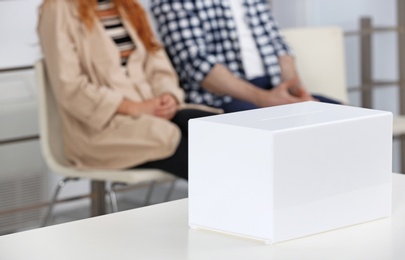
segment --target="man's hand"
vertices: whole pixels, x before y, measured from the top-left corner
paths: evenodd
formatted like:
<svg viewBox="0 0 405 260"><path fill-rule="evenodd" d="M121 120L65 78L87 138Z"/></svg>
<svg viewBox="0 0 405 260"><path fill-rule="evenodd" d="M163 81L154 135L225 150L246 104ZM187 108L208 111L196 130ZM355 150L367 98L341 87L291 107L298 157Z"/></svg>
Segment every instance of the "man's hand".
<svg viewBox="0 0 405 260"><path fill-rule="evenodd" d="M202 86L209 91L210 91L219 95L228 95L234 98L249 102L259 107L265 107L313 100L311 96L300 86L298 78L293 75L291 80L286 80L282 83L271 90L266 90L259 88L248 82L237 77L222 64L216 64L214 67L202 82Z"/></svg>
<svg viewBox="0 0 405 260"><path fill-rule="evenodd" d="M313 100L311 96L305 92L301 92L301 90L299 87L298 89L300 92L293 95L292 96L291 91L297 91L297 90L297 86L299 82L298 78L294 78L284 82L272 89L267 91L261 96L261 100L258 106L264 107L280 105L288 104L306 101Z"/></svg>
<svg viewBox="0 0 405 260"><path fill-rule="evenodd" d="M310 101L310 100L314 101L317 99L314 99L311 95L301 84L298 78L299 77L295 77L291 80L296 80L296 82L294 85L290 86L289 90L288 90L291 95L302 99L305 101Z"/></svg>

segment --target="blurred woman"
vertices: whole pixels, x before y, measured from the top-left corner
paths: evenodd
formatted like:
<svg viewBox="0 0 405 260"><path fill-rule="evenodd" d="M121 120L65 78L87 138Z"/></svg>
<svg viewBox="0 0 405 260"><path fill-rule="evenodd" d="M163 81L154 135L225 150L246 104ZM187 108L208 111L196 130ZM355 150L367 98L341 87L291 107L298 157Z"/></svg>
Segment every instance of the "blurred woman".
<svg viewBox="0 0 405 260"><path fill-rule="evenodd" d="M212 115L214 111L202 106L187 105L183 103L183 93L178 84L178 79L163 49L154 37L146 15L140 4L133 0L45 0L41 7L38 31L48 76L55 96L58 102L63 125L63 132L66 156L79 168L123 169L137 167L163 169L183 178L187 178L188 158L187 141L188 137L187 122L190 118Z"/></svg>

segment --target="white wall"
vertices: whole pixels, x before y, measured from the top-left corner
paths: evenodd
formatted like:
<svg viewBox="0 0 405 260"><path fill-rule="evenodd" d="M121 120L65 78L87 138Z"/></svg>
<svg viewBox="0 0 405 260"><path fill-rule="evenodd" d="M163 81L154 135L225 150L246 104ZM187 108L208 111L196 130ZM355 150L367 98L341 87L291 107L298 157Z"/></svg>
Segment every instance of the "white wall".
<svg viewBox="0 0 405 260"><path fill-rule="evenodd" d="M40 4L42 3L42 0L0 0L0 31L1 35L0 46L0 69L6 69L30 66L41 56L38 39L36 34L37 18ZM150 2L149 0L138 0L145 6L149 6Z"/></svg>
<svg viewBox="0 0 405 260"><path fill-rule="evenodd" d="M0 31L1 35L0 48L0 69L28 66L32 65L36 59L40 56L39 48L35 30L37 18L38 6L41 0L0 0Z"/></svg>

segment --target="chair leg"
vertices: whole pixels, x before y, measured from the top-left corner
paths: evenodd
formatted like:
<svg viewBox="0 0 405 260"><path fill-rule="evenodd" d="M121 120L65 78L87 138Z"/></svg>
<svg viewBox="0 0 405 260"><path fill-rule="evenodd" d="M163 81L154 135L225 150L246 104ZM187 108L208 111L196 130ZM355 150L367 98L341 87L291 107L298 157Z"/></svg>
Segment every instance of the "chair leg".
<svg viewBox="0 0 405 260"><path fill-rule="evenodd" d="M172 181L171 182L168 192L166 194L164 202L170 201L169 200L170 198L174 189L176 183L176 179L175 179Z"/></svg>
<svg viewBox="0 0 405 260"><path fill-rule="evenodd" d="M118 206L115 188L118 185L123 185L120 183L111 183L108 193L109 199L110 199L111 207L113 212L118 212ZM149 205L151 197L153 193L156 182L152 181L147 191L143 204L143 206L145 206ZM165 201L169 200L173 190L175 186L176 180L173 180L170 185L168 192L167 192L165 197Z"/></svg>
<svg viewBox="0 0 405 260"><path fill-rule="evenodd" d="M405 135L401 135L399 139L400 145L400 157L401 167L400 171L405 174Z"/></svg>
<svg viewBox="0 0 405 260"><path fill-rule="evenodd" d="M147 192L143 205L144 206L145 206L149 205L151 196L153 192L155 185L156 182L154 181L152 181Z"/></svg>
<svg viewBox="0 0 405 260"><path fill-rule="evenodd" d="M47 226L48 222L49 222L54 205L60 192L61 188L65 186L67 182L74 180L76 180L79 178L74 178L66 177L59 181L53 195L52 200L48 208L44 219L42 223L41 227L43 227Z"/></svg>
<svg viewBox="0 0 405 260"><path fill-rule="evenodd" d="M119 208L118 210L117 196L116 198L115 186L119 185L121 184L115 183L111 183L110 188L108 192L109 197L111 205L112 211L115 212L113 213L118 212Z"/></svg>

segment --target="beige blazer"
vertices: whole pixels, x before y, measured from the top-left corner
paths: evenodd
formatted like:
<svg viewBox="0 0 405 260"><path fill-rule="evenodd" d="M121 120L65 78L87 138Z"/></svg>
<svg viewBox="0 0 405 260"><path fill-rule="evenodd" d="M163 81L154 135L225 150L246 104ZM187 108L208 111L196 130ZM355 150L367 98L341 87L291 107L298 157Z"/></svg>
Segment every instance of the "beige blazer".
<svg viewBox="0 0 405 260"><path fill-rule="evenodd" d="M137 47L128 60L126 74L121 67L119 51L112 39L106 34L103 26L98 20L91 31L87 30L79 17L76 5L74 0L56 0L44 5L41 11L38 29L40 41L50 82L55 96L59 104L63 124L65 149L67 157L79 168L111 168L115 169L126 168L150 161L168 157L173 154L179 142L181 133L177 126L167 120L149 115L142 115L135 118L116 114L119 105L124 97L134 101L141 101L166 93L172 93L179 102L183 104L183 91L179 88L177 77L163 49L152 55L147 53L136 33L124 18L123 23Z"/></svg>

